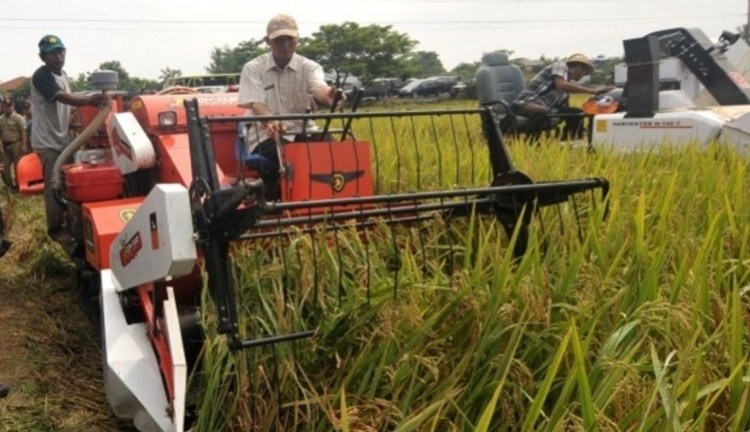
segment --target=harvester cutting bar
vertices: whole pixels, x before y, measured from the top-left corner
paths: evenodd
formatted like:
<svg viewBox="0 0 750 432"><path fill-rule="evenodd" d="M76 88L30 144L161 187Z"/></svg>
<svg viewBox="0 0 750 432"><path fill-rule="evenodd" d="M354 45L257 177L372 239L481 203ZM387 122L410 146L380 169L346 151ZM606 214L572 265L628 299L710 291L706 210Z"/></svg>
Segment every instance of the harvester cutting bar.
<svg viewBox="0 0 750 432"><path fill-rule="evenodd" d="M355 227L368 227L374 222L367 219L380 218L385 223L404 223L430 219L432 215L417 216L407 221L404 216L438 212L445 216L467 216L474 212L478 214L492 214L507 209L508 203L516 203L519 215L524 204L531 203L537 208L566 201L573 194L597 188L602 189L602 197L606 197L608 190L608 182L601 178L596 178L566 182L553 182L530 185L522 185L464 189L451 191L414 193L355 198L320 200L294 203L266 202L258 205L263 213L271 215L290 213L300 216L270 217L259 220L254 226L251 231L241 236L240 239L259 238L277 235L269 229L310 224L327 223L326 229L333 229L337 223L355 220ZM313 209L333 209L329 212L321 213ZM346 208L338 211L332 211L337 208ZM388 216L398 216L395 220ZM440 201L425 201L431 199Z"/></svg>
<svg viewBox="0 0 750 432"><path fill-rule="evenodd" d="M482 124L498 125L491 111L483 109L426 111L338 113L233 117L200 117L197 99L186 103L193 173L191 196L197 243L204 255L209 290L216 306L218 332L228 335L230 349L242 349L312 336L320 315L313 311L304 322L285 325L285 331L260 330L247 323L242 329L239 316L238 291L246 293L248 281L238 282L236 272L244 265L235 263L237 248L229 246L232 241L246 241L259 261L280 259L282 263L269 286L283 286L284 305L301 287L293 286L298 280L290 275L289 263L301 268L309 258L311 264L312 305L297 305L293 310L312 310L320 306L318 294L331 288L340 302L351 283L364 285L369 302L372 258L376 245L388 256L378 262L391 270L394 295L401 282L402 253L411 249L422 258L422 275L427 274L428 249L440 255L449 274L453 266L453 231L462 232L465 226L450 226L457 217L490 216L499 221L508 238L515 237L513 256L524 255L528 241L528 226L540 208L573 201L573 205L563 213L572 214L581 229L579 217L591 206L579 208L575 195L586 193L592 195L598 189L604 201L610 187L607 179L597 178L536 183L515 169L498 127L482 128ZM287 130L286 140L275 147L281 151L278 185L280 192L274 195L262 172L255 173L235 156L244 152L245 142L237 140L237 124L258 125L270 120L304 124L304 130ZM343 231L352 228L359 232L361 262L348 270L341 242L348 237ZM289 258L283 250L299 234L309 237L304 253L297 249ZM323 281L318 268L321 255L333 260L336 274ZM333 124L324 137L315 126L315 120ZM437 237L426 239L431 224L439 219ZM226 177L241 179L233 183L221 182ZM278 268L279 263L268 262L266 268ZM258 289L268 283L257 279ZM342 129L334 128L340 120Z"/></svg>
<svg viewBox="0 0 750 432"><path fill-rule="evenodd" d="M603 197L608 193L608 180L601 178L593 178L560 182L550 182L525 185L515 185L460 189L447 191L419 192L366 197L342 198L285 203L281 202L267 202L262 205L263 210L270 213L303 209L326 208L344 206L359 206L369 204L397 203L421 200L454 198L461 197L475 197L471 204L482 203L492 203L494 198L521 194L526 197L524 201L537 200L543 205L557 203L565 200L572 194L598 188L603 190ZM466 205L466 200L454 202L436 202L437 207L427 206L423 208L418 205L403 206L412 210L434 210L442 206Z"/></svg>

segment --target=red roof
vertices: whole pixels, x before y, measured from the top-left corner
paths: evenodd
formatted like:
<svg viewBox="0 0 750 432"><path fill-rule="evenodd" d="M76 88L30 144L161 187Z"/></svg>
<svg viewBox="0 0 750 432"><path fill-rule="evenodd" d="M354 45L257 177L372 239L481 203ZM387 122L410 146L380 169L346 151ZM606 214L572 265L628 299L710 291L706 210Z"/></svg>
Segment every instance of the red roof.
<svg viewBox="0 0 750 432"><path fill-rule="evenodd" d="M26 85L29 80L30 79L26 77L20 76L10 80L2 82L0 85L0 91L8 93L12 92Z"/></svg>

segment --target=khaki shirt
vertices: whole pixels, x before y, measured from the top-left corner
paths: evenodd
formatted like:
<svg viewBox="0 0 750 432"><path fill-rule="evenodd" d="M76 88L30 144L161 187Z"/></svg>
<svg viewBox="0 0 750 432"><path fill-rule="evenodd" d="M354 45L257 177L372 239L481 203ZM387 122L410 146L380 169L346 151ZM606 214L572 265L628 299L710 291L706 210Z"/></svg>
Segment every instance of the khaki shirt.
<svg viewBox="0 0 750 432"><path fill-rule="evenodd" d="M276 66L271 53L266 53L245 64L242 70L239 88L238 103L242 105L254 102L264 103L273 114L300 114L304 113L312 108L311 98L314 89L328 85L325 81L322 67L317 63L295 53L290 62L284 69L280 69ZM257 144L268 138L264 128L254 124L247 131L246 143L248 153L252 153ZM302 121L287 121L284 126L287 131L298 131L302 129ZM307 130L314 130L315 126L310 123ZM254 115L253 111L249 109L247 115Z"/></svg>
<svg viewBox="0 0 750 432"><path fill-rule="evenodd" d="M9 145L21 141L26 128L26 122L23 116L16 112L12 112L9 116L4 113L0 114L0 139L4 145Z"/></svg>

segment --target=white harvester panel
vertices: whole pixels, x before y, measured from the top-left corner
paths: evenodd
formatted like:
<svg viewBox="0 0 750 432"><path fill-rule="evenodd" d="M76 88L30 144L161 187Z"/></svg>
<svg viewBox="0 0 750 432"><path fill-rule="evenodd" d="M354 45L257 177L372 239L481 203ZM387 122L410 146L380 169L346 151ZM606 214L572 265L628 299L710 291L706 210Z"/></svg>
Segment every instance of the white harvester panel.
<svg viewBox="0 0 750 432"><path fill-rule="evenodd" d="M101 298L102 331L104 347L104 380L106 396L116 416L132 420L139 431L160 432L182 432L182 418L177 425L170 415L170 410L184 412L184 405L171 407L166 395L156 356L147 336L148 332L145 323L128 324L118 294L122 289L117 283L110 270L104 269L101 274L102 289ZM172 401L178 403L185 399L181 393L179 401ZM178 385L184 388L184 381L179 381Z"/></svg>
<svg viewBox="0 0 750 432"><path fill-rule="evenodd" d="M750 157L750 111L734 119L726 124L722 133L722 142L739 153ZM750 110L750 106L747 107Z"/></svg>
<svg viewBox="0 0 750 432"><path fill-rule="evenodd" d="M133 217L114 240L110 249L110 261L114 277L122 289L128 289L144 283L163 280L170 276L175 277L188 274L192 271L197 255L195 244L193 238L193 228L188 191L184 186L177 184L158 184L146 198Z"/></svg>
<svg viewBox="0 0 750 432"><path fill-rule="evenodd" d="M604 114L595 116L593 131L593 144L598 147L611 147L616 151L641 151L658 150L662 145L683 146L693 143L704 147L718 137L726 121L711 110L690 110L688 111L660 112L651 117L643 118L626 118L624 113Z"/></svg>
<svg viewBox="0 0 750 432"><path fill-rule="evenodd" d="M112 149L113 158L116 165L124 175L143 169L152 168L155 164L155 152L152 143L131 112L116 113L109 124L108 132Z"/></svg>

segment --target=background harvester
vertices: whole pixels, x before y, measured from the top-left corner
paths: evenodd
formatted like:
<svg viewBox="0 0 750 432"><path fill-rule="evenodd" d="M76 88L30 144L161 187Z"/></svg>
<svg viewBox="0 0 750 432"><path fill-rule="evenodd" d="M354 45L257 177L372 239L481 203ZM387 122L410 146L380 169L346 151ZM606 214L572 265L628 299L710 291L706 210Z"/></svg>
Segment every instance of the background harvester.
<svg viewBox="0 0 750 432"><path fill-rule="evenodd" d="M713 42L698 28L673 28L654 32L645 36L623 41L626 63L616 66L614 79L618 89L599 98L609 97L619 102L619 112L598 114L594 118L593 143L597 146L611 146L614 150L626 151L658 149L662 145L682 146L692 144L704 147L717 140L730 147L745 153L750 146L750 48L737 34L723 32L717 42Z"/></svg>

